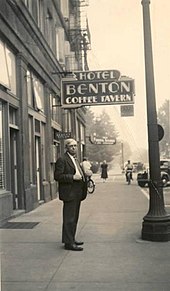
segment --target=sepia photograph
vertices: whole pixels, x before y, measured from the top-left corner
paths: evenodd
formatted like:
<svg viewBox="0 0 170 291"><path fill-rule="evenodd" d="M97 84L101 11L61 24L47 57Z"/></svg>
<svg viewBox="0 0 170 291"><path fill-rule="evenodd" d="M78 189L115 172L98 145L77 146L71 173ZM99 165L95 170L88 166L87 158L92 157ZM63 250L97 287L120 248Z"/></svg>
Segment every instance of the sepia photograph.
<svg viewBox="0 0 170 291"><path fill-rule="evenodd" d="M170 286L170 0L0 0L0 245L0 291L170 291Z"/></svg>

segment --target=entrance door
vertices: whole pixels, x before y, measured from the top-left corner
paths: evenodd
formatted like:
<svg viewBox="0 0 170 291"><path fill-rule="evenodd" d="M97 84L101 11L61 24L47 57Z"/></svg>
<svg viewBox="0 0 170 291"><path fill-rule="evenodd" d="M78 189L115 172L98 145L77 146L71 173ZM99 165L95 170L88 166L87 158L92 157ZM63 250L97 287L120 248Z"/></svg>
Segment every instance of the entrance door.
<svg viewBox="0 0 170 291"><path fill-rule="evenodd" d="M36 175L37 191L38 201L41 200L40 184L40 138L36 136L35 139L35 145L36 161Z"/></svg>
<svg viewBox="0 0 170 291"><path fill-rule="evenodd" d="M18 209L18 174L17 157L17 131L13 129L10 129L10 152L11 174L11 191L13 195L13 209Z"/></svg>

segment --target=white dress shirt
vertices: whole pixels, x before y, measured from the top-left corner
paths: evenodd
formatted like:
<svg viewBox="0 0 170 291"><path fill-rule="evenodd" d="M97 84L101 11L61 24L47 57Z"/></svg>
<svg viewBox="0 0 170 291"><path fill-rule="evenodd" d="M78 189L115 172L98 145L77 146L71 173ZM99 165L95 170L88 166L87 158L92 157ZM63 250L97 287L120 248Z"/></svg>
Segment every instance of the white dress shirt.
<svg viewBox="0 0 170 291"><path fill-rule="evenodd" d="M79 175L82 176L82 175L79 170L76 163L75 158L67 152L67 153L71 159L75 167L76 171L75 175Z"/></svg>

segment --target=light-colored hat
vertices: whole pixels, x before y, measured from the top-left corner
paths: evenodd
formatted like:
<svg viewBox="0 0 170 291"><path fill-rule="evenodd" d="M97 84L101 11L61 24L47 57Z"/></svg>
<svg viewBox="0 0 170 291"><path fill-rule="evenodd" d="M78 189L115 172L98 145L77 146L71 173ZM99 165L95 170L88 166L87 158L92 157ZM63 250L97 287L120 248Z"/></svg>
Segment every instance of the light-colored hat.
<svg viewBox="0 0 170 291"><path fill-rule="evenodd" d="M66 139L65 141L65 145L66 149L69 145L76 144L77 146L77 141L75 139L69 138L70 139Z"/></svg>

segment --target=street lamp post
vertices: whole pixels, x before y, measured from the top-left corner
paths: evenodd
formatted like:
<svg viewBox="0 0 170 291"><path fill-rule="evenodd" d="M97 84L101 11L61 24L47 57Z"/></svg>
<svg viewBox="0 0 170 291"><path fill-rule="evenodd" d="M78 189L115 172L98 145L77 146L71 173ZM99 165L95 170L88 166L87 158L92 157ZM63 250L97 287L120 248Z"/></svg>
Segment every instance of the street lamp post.
<svg viewBox="0 0 170 291"><path fill-rule="evenodd" d="M150 178L149 187L149 193L150 197L149 204L149 210L143 219L142 230L142 239L152 241L169 241L170 237L170 216L166 212L164 203L163 190L161 181L160 168L159 140L156 108L155 93L154 79L153 62L152 50L151 31L150 16L150 12L149 8L150 0L142 0L143 12L143 18L144 40L145 64L146 92L147 106L148 135L149 157Z"/></svg>

